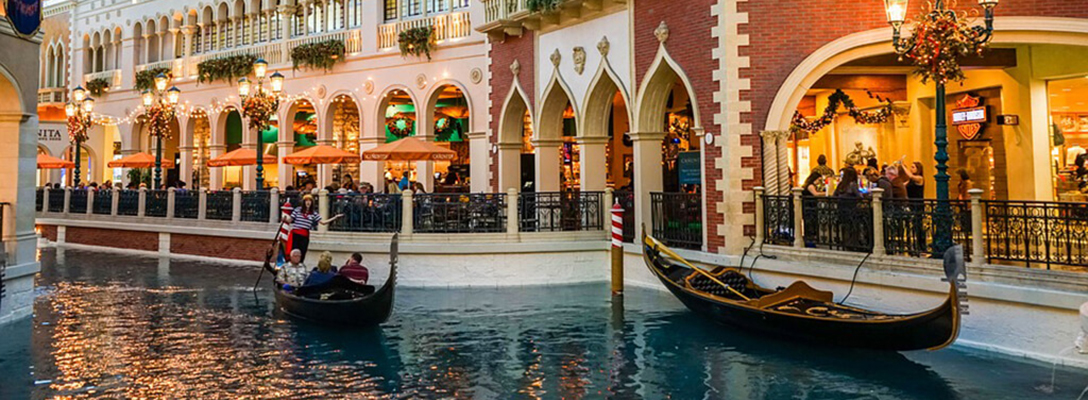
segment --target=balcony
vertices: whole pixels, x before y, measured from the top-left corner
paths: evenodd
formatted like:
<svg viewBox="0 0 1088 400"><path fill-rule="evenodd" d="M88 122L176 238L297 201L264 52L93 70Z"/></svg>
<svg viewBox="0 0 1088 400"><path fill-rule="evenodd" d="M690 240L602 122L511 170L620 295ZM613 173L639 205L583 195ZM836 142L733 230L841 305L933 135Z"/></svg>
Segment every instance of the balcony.
<svg viewBox="0 0 1088 400"><path fill-rule="evenodd" d="M619 6L627 5L628 0L559 0L558 7L554 10L535 12L531 11L528 5L528 0L482 0L484 6L485 22L475 29L487 34L496 40L501 40L504 35L520 36L525 29L538 30L543 26L560 24L565 20L585 18Z"/></svg>
<svg viewBox="0 0 1088 400"><path fill-rule="evenodd" d="M444 41L464 38L471 34L471 22L468 12L458 12L392 22L379 26L378 39L378 47L383 50L395 48L399 45L398 38L400 33L408 29L426 27L430 26L434 27L436 40L440 43Z"/></svg>
<svg viewBox="0 0 1088 400"><path fill-rule="evenodd" d="M87 74L84 75L84 84L93 80L100 79L104 79L109 82L110 88L115 88L121 85L121 69L110 70Z"/></svg>
<svg viewBox="0 0 1088 400"><path fill-rule="evenodd" d="M38 90L38 105L56 105L65 103L67 92L67 88L42 88Z"/></svg>

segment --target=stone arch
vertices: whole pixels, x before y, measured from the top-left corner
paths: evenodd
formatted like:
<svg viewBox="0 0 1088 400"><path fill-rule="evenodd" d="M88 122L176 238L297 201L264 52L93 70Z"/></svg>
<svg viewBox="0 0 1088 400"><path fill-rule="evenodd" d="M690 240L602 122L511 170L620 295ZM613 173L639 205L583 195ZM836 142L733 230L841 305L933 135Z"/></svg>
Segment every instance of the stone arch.
<svg viewBox="0 0 1088 400"><path fill-rule="evenodd" d="M559 140L562 136L562 116L568 105L574 110L576 122L581 120L578 115L579 108L570 89L556 72L543 92L537 113L538 117L535 122L536 129L533 137L538 140Z"/></svg>
<svg viewBox="0 0 1088 400"><path fill-rule="evenodd" d="M503 104L499 124L498 143L517 143L520 145L522 139L520 135L523 128L524 113L528 112L532 121L533 117L532 109L529 105L528 97L516 79ZM516 131L518 136L513 136Z"/></svg>
<svg viewBox="0 0 1088 400"><path fill-rule="evenodd" d="M99 163L101 160L91 147L85 141L80 147L81 157L87 157L87 165L80 165L81 179L82 183L88 184L95 180L95 171L101 169ZM69 144L60 153L62 159L70 161L74 158L73 145ZM66 174L65 178L66 184L71 184L72 178L71 174ZM81 161L73 161L78 163Z"/></svg>
<svg viewBox="0 0 1088 400"><path fill-rule="evenodd" d="M598 137L607 136L608 118L595 118L604 115L611 109L615 93L618 91L627 107L626 111L629 121L632 117L632 111L630 95L620 79L606 59L603 59L593 79L590 83L584 102L583 117L582 125L579 130L579 136Z"/></svg>
<svg viewBox="0 0 1088 400"><path fill-rule="evenodd" d="M416 117L420 120L420 126L426 126L429 133L435 122L432 116L436 110L437 103L441 95L447 87L455 87L460 91L468 109L467 115L469 115L470 127L473 120L472 116L473 112L472 100L466 86L461 82L454 80L447 79L439 81L432 85L432 89L426 97L426 103L422 106L423 114Z"/></svg>
<svg viewBox="0 0 1088 400"><path fill-rule="evenodd" d="M385 114L389 104L389 94L399 91L406 93L414 106L420 104L417 97L413 91L407 86L399 84L393 84L386 87L377 101L374 113L375 117L373 122L376 126L375 133L379 138L382 137L385 130Z"/></svg>
<svg viewBox="0 0 1088 400"><path fill-rule="evenodd" d="M359 128L362 135L363 112L362 103L360 99L355 95L353 91L346 89L341 89L331 94L328 98L330 99L324 109L322 114L318 116L321 123L320 128L322 132L329 132L329 136L334 129L333 122L335 115L335 107L337 107L336 99L342 97L350 98L354 105L359 115L360 123ZM321 118L323 114L326 118Z"/></svg>
<svg viewBox="0 0 1088 400"><path fill-rule="evenodd" d="M892 52L889 32L885 27L844 36L825 45L811 54L795 67L783 82L775 96L768 111L764 130L788 130L793 113L786 111L795 109L808 89L820 78L832 70L850 61L858 59ZM1088 42L1088 22L1082 19L1043 17L1021 17L1012 16L999 18L995 23L995 32L992 44L1032 43L1083 46Z"/></svg>
<svg viewBox="0 0 1088 400"><path fill-rule="evenodd" d="M667 102L676 81L680 80L687 91L692 106L694 122L693 126L697 128L702 127L702 119L700 113L700 108L694 95L696 93L683 70L669 55L665 48L661 46L654 60L643 79L639 92L637 106L638 112L634 118L635 132L663 132L665 127L661 117L665 112Z"/></svg>

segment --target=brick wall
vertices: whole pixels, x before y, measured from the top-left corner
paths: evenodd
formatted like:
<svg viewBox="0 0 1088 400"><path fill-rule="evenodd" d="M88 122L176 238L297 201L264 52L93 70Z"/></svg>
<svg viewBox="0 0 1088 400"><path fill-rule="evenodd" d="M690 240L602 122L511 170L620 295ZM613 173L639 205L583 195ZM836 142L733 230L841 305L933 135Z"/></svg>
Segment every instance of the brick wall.
<svg viewBox="0 0 1088 400"><path fill-rule="evenodd" d="M707 0L672 1L668 0L644 0L631 2L634 12L634 40L635 82L641 83L653 62L659 47L659 42L653 33L664 20L669 29L669 37L665 46L671 58L676 61L692 86L694 93L690 94L696 101L699 108L700 123L705 132L717 136L721 133L720 125L715 124L714 117L722 109L713 97L719 85L714 79L714 73L719 67L719 61L714 58L712 52L718 45L718 39L712 35L712 28L716 27L719 18L711 14L711 8L717 1ZM722 189L716 186L723 173L715 161L723 155L720 143L717 139L714 145L707 146L705 152L706 190L707 240L707 248L713 253L723 245L724 239L718 232L718 227L723 221L723 214L717 210L717 205L723 198Z"/></svg>
<svg viewBox="0 0 1088 400"><path fill-rule="evenodd" d="M516 59L520 65L519 83L528 96L529 108L533 109L535 44L535 32L527 30L522 36L507 36L505 40L500 42L491 41L490 60L490 114L491 118L490 127L492 133L489 140L493 144L497 144L500 133L500 123L504 104L513 84L513 74L510 67ZM498 191L499 162L497 154L489 152L492 161L490 165L491 174L490 185L492 191Z"/></svg>
<svg viewBox="0 0 1088 400"><path fill-rule="evenodd" d="M221 238L196 235L171 234L170 253L240 260L262 261L266 250L270 245L270 241L238 238Z"/></svg>
<svg viewBox="0 0 1088 400"><path fill-rule="evenodd" d="M155 232L146 232L78 227L66 227L65 242L69 243L86 245L127 249L149 251L158 251L159 234Z"/></svg>

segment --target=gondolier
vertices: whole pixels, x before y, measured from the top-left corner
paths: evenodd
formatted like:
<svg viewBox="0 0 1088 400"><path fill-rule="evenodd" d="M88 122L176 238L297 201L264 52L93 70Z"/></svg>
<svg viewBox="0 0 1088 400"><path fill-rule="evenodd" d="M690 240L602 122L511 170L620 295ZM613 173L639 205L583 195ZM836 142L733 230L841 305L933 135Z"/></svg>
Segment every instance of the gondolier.
<svg viewBox="0 0 1088 400"><path fill-rule="evenodd" d="M321 218L314 205L314 198L310 193L303 196L301 205L293 210L286 222L291 224L290 236L288 240L288 251L292 251L296 249L300 250L302 259L304 262L308 249L310 233L318 224L327 225L342 217L342 213L326 220Z"/></svg>

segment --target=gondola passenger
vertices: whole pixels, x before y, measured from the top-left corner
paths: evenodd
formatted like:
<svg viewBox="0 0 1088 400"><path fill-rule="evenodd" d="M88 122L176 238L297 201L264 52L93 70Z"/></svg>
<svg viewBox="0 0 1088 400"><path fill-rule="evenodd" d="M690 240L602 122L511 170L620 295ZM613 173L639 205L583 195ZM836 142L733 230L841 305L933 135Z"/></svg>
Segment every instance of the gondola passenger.
<svg viewBox="0 0 1088 400"><path fill-rule="evenodd" d="M322 219L316 208L313 196L309 194L303 195L302 205L294 209L286 221L291 224L291 229L289 242L292 251L298 249L301 253L301 258L304 262L308 249L310 233L318 224L326 225L342 217L342 213L326 220Z"/></svg>
<svg viewBox="0 0 1088 400"><path fill-rule="evenodd" d="M317 267L310 272L305 281L305 287L324 285L336 276L337 271L336 267L332 266L332 256L330 252L326 251L320 255Z"/></svg>
<svg viewBox="0 0 1088 400"><path fill-rule="evenodd" d="M367 284L369 277L369 272L367 268L361 264L362 262L362 257L360 253L357 252L352 254L347 263L339 269L339 274L358 284Z"/></svg>
<svg viewBox="0 0 1088 400"><path fill-rule="evenodd" d="M275 253L273 249L269 249L266 255L264 266L265 269L274 274L276 282L281 285L285 285L287 289L292 289L300 287L304 284L309 272L301 259L301 252L296 249L291 251L288 262L281 266L273 266L272 259Z"/></svg>

